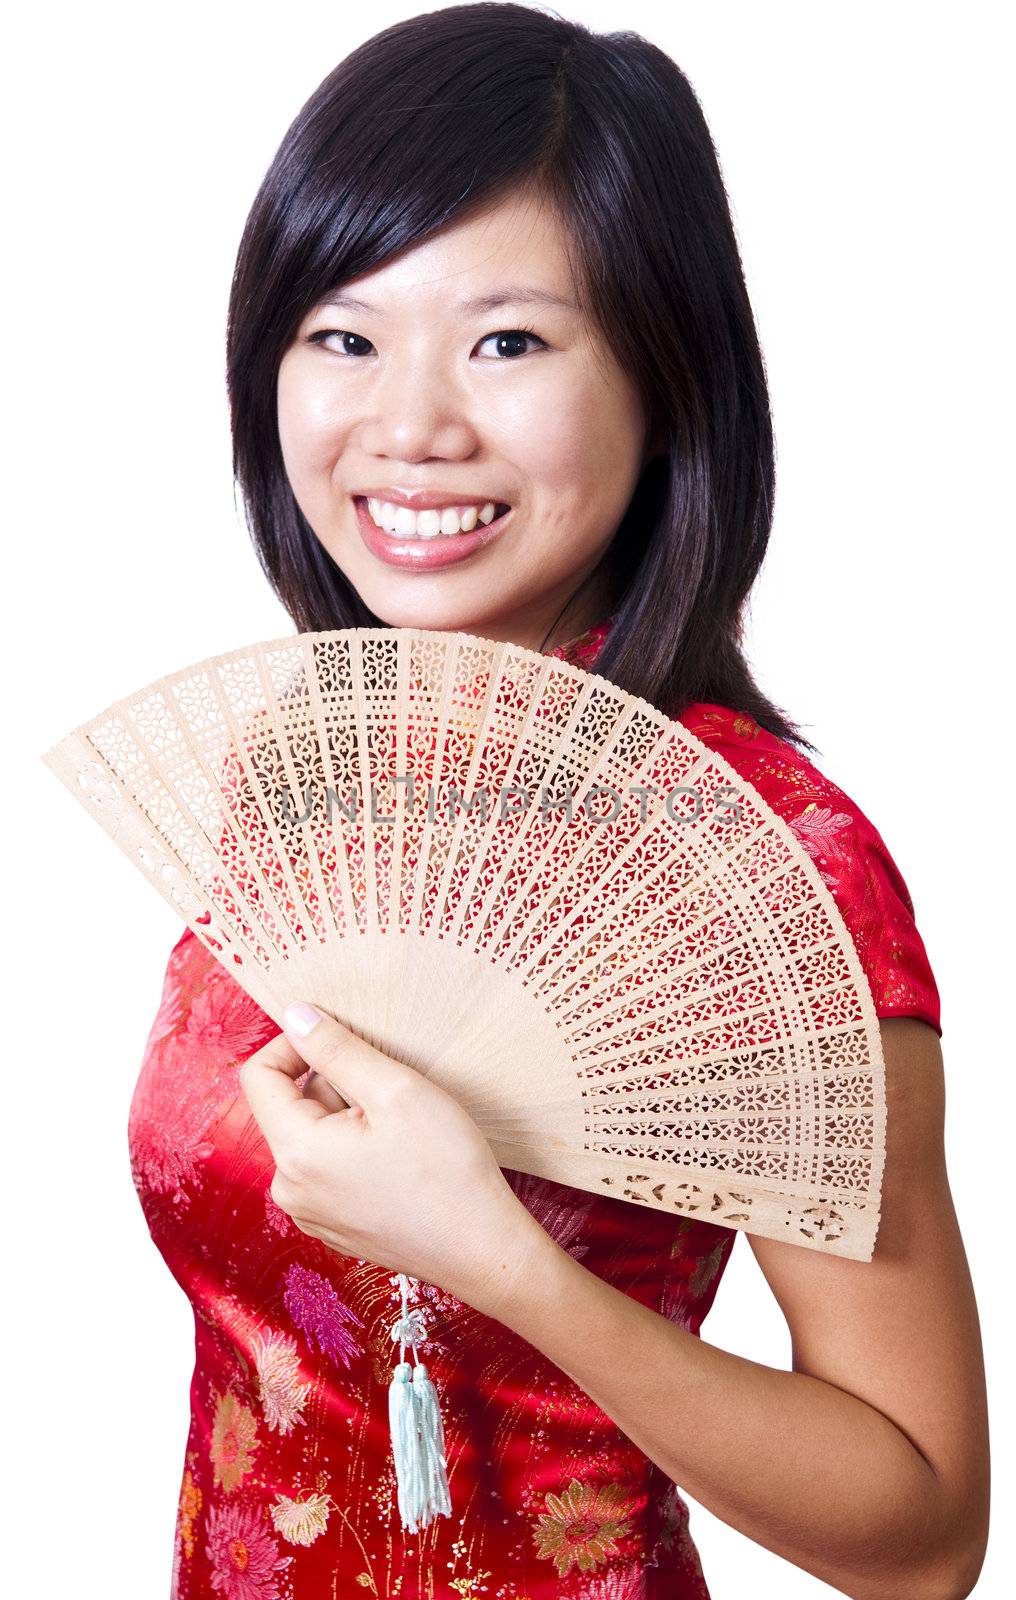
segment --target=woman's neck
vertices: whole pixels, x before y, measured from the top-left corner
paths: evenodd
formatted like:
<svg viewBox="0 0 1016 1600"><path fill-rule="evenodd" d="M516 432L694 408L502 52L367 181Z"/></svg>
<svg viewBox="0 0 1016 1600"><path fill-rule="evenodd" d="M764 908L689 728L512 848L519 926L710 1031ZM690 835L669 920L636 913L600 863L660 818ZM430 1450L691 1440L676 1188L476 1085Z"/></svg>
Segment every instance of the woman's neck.
<svg viewBox="0 0 1016 1600"><path fill-rule="evenodd" d="M496 628L492 625L474 630L489 637L510 642L524 648L547 653L579 637L612 614L615 603L614 592L606 573L599 572L569 598L562 608L560 597L552 596L544 606L530 606L517 617L503 619Z"/></svg>

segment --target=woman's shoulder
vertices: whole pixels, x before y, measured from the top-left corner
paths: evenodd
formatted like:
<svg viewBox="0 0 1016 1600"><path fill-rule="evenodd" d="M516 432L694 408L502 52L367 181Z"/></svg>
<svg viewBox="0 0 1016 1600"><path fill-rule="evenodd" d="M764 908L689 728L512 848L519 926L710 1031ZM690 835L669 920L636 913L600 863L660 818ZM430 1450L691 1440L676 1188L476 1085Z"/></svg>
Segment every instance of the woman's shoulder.
<svg viewBox="0 0 1016 1600"><path fill-rule="evenodd" d="M787 824L829 888L852 937L872 989L877 1016L911 1015L924 1019L941 1035L940 998L907 884L878 828L857 802L795 746L760 726L753 718L733 708L708 702L694 702L683 710L677 720L731 766Z"/></svg>
<svg viewBox="0 0 1016 1600"><path fill-rule="evenodd" d="M188 924L181 931L166 960L159 1007L145 1046L146 1057L167 1044L185 1044L192 1059L206 1046L217 1056L225 1048L239 1061L275 1034L278 1028Z"/></svg>

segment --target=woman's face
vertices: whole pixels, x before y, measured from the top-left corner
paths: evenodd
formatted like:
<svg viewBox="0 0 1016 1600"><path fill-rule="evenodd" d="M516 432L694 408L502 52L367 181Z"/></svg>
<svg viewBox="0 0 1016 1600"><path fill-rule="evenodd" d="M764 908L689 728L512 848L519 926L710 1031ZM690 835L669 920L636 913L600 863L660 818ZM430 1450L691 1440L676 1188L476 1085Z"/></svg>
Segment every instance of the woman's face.
<svg viewBox="0 0 1016 1600"><path fill-rule="evenodd" d="M285 470L300 508L318 539L372 612L389 625L467 631L535 649L612 540L648 456L644 410L634 386L613 358L611 344L575 306L570 269L556 216L538 197L521 192L346 283L305 317L281 364L276 397ZM545 648L582 631L605 614L612 600L599 573L561 620Z"/></svg>

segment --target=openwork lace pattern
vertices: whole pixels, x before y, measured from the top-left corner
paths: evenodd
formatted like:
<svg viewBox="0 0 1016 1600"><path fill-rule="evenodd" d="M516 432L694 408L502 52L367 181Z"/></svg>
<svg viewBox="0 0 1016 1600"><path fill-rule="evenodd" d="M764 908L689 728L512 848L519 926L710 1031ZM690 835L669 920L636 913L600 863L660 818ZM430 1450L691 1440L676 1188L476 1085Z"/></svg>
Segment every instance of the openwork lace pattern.
<svg viewBox="0 0 1016 1600"><path fill-rule="evenodd" d="M266 641L201 662L118 702L57 744L44 759L259 1005L277 1022L292 997L312 998L379 1047L436 1078L470 1109L505 1167L656 1208L864 1260L876 1236L885 1142L884 1066L871 990L835 900L792 830L721 756L660 710L570 662L466 634L404 629L345 629Z"/></svg>

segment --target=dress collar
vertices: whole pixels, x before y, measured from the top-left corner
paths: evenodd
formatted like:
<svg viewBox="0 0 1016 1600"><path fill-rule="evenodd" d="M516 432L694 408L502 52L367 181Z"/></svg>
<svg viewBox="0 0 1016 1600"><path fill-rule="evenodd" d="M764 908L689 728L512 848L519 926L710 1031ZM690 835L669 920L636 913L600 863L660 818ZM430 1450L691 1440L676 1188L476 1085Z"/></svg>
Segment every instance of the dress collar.
<svg viewBox="0 0 1016 1600"><path fill-rule="evenodd" d="M559 658L586 669L590 669L601 651L614 621L614 615L611 614L582 633L547 652L550 656Z"/></svg>

